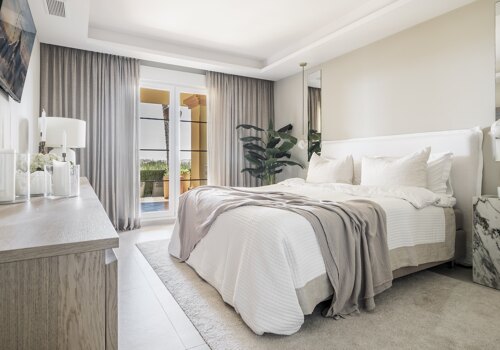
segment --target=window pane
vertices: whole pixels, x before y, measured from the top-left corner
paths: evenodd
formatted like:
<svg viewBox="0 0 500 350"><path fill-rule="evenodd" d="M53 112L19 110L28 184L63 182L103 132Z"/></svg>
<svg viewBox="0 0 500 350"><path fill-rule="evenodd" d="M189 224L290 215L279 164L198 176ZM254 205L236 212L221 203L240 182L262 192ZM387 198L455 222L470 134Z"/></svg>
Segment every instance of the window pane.
<svg viewBox="0 0 500 350"><path fill-rule="evenodd" d="M156 161L160 160L165 161L166 164L167 162L167 151L162 150L160 151L145 151L141 150L139 153L139 158L141 161L144 160L151 160Z"/></svg>
<svg viewBox="0 0 500 350"><path fill-rule="evenodd" d="M180 122L180 151L191 150L207 150L207 124L202 123L188 122Z"/></svg>
<svg viewBox="0 0 500 350"><path fill-rule="evenodd" d="M167 165L169 160L168 146L169 134L169 113L170 95L169 91L155 89L141 88L140 95L141 100L140 109L140 133L139 146L141 189L140 187L141 207L142 212L151 212L168 210L169 206L169 186L168 169Z"/></svg>
<svg viewBox="0 0 500 350"><path fill-rule="evenodd" d="M206 96L201 94L181 93L180 96L181 100L180 131L180 165L181 179L180 190L182 194L189 189L202 185L206 185L207 173L207 122Z"/></svg>
<svg viewBox="0 0 500 350"><path fill-rule="evenodd" d="M168 149L168 145L166 141L166 138L168 134L168 123L162 120L150 120L140 119L140 149L158 149L163 150Z"/></svg>

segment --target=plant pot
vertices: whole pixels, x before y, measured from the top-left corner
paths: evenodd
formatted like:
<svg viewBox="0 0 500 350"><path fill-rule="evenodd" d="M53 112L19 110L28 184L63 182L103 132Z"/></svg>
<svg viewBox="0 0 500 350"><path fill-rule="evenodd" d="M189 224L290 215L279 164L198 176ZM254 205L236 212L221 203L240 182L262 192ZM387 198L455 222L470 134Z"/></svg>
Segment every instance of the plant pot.
<svg viewBox="0 0 500 350"><path fill-rule="evenodd" d="M167 199L169 198L169 178L168 176L164 176L163 179L164 180L163 185L163 190L164 198Z"/></svg>
<svg viewBox="0 0 500 350"><path fill-rule="evenodd" d="M190 181L181 181L181 194L187 192L189 189L190 185ZM190 175L189 173L187 174L181 175L181 180L190 180Z"/></svg>
<svg viewBox="0 0 500 350"><path fill-rule="evenodd" d="M145 182L141 182L140 185L140 198L143 198L144 196L145 186Z"/></svg>
<svg viewBox="0 0 500 350"><path fill-rule="evenodd" d="M156 181L158 182L153 182L152 198L153 197L162 197L164 194L164 190L163 181Z"/></svg>

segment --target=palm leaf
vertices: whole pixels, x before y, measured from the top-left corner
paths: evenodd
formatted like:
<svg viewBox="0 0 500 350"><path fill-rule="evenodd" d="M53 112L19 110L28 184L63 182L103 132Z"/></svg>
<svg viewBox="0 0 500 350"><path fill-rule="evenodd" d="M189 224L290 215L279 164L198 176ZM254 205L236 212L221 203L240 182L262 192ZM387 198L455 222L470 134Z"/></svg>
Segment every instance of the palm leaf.
<svg viewBox="0 0 500 350"><path fill-rule="evenodd" d="M293 128L292 124L289 124L277 130L278 133L285 133L291 131Z"/></svg>
<svg viewBox="0 0 500 350"><path fill-rule="evenodd" d="M279 150L283 152L287 152L292 149L295 145L294 143L289 141L285 141L283 144L278 147Z"/></svg>
<svg viewBox="0 0 500 350"><path fill-rule="evenodd" d="M286 133L284 133L278 132L277 134L283 139L288 140L294 144L298 143L297 142L297 138L293 136Z"/></svg>
<svg viewBox="0 0 500 350"><path fill-rule="evenodd" d="M261 173L262 173L263 169L264 168L260 167L258 168L245 168L241 170L241 173L248 172L253 176L255 176Z"/></svg>
<svg viewBox="0 0 500 350"><path fill-rule="evenodd" d="M244 142L249 142L258 141L263 142L261 138L256 136L247 136L245 137L241 137L240 140Z"/></svg>
<svg viewBox="0 0 500 350"><path fill-rule="evenodd" d="M280 152L280 148L266 148L265 152L269 159L270 158L282 158L277 156Z"/></svg>
<svg viewBox="0 0 500 350"><path fill-rule="evenodd" d="M261 128L247 124L238 125L237 128L250 129L267 133L261 137L254 135L240 137L240 141L244 142L243 147L245 151L245 159L252 165L241 170L242 173L248 173L252 176L262 180L263 178L266 182L269 177L282 172L285 166L302 166L300 163L289 160L291 157L291 151L298 141L296 137L289 134L293 128L291 124L286 125L278 130L274 130L273 120L270 120L268 131Z"/></svg>
<svg viewBox="0 0 500 350"><path fill-rule="evenodd" d="M248 151L248 154L252 155L255 158L261 160L265 160L268 158L264 155L253 151Z"/></svg>
<svg viewBox="0 0 500 350"><path fill-rule="evenodd" d="M264 129L248 124L241 124L237 126L236 129L242 128L245 129L252 129L258 131L264 131Z"/></svg>
<svg viewBox="0 0 500 350"><path fill-rule="evenodd" d="M265 152L266 149L256 144L251 143L247 143L243 145L244 148L248 150L252 150L256 151Z"/></svg>
<svg viewBox="0 0 500 350"><path fill-rule="evenodd" d="M271 137L268 142L266 146L268 148L273 148L280 143L281 139L280 138L272 137Z"/></svg>
<svg viewBox="0 0 500 350"><path fill-rule="evenodd" d="M303 167L303 165L299 163L294 161L284 160L279 160L276 162L283 165L300 166L302 169Z"/></svg>
<svg viewBox="0 0 500 350"><path fill-rule="evenodd" d="M244 157L250 162L256 165L261 166L263 160L258 158L251 154L246 154ZM255 153L253 153L259 156L261 156Z"/></svg>

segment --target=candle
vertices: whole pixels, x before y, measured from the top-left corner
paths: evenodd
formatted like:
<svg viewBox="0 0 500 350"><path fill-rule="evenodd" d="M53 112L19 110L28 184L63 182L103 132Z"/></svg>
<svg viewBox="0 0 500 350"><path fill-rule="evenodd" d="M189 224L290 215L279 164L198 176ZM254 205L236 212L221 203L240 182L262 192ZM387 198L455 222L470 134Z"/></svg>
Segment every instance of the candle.
<svg viewBox="0 0 500 350"><path fill-rule="evenodd" d="M56 161L54 159L53 163L52 186L52 191L54 195L59 196L68 196L70 193L70 170L69 163Z"/></svg>
<svg viewBox="0 0 500 350"><path fill-rule="evenodd" d="M66 131L63 131L62 138L62 153L65 154L67 153L67 136Z"/></svg>
<svg viewBox="0 0 500 350"><path fill-rule="evenodd" d="M39 122L40 134L40 140L41 142L45 142L46 140L46 113L44 109L42 109L42 114Z"/></svg>
<svg viewBox="0 0 500 350"><path fill-rule="evenodd" d="M0 149L0 202L5 201L15 201L15 189L16 167L16 154L15 150L6 150Z"/></svg>

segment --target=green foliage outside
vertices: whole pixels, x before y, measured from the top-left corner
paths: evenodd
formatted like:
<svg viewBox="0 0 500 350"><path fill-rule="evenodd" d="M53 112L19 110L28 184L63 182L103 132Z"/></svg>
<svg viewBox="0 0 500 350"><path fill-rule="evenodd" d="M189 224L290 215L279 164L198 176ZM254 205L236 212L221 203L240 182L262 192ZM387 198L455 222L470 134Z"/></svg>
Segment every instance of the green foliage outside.
<svg viewBox="0 0 500 350"><path fill-rule="evenodd" d="M141 160L140 169L140 181L145 183L144 188L144 192L143 197L152 196L153 186L153 182L162 182L164 176L168 176L168 167L166 161Z"/></svg>
<svg viewBox="0 0 500 350"><path fill-rule="evenodd" d="M191 162L189 161L182 161L180 167L180 172L181 176L183 176L189 174L190 174L191 170Z"/></svg>
<svg viewBox="0 0 500 350"><path fill-rule="evenodd" d="M143 197L151 196L153 192L153 182L162 182L164 176L167 177L169 176L169 170L166 161L156 160L149 160L145 159L141 160L140 167L140 181L144 183L144 190ZM181 176L190 174L191 170L191 160L186 160L181 162L180 167L180 172Z"/></svg>

